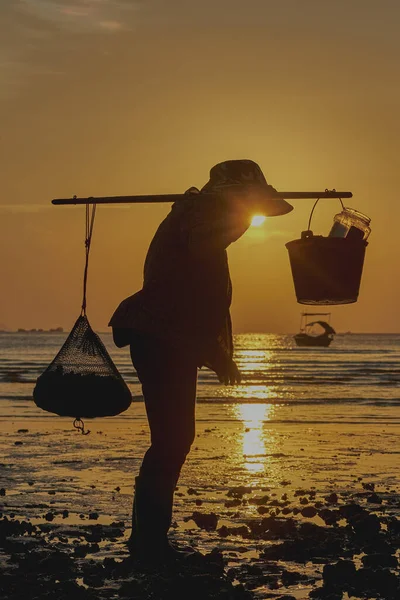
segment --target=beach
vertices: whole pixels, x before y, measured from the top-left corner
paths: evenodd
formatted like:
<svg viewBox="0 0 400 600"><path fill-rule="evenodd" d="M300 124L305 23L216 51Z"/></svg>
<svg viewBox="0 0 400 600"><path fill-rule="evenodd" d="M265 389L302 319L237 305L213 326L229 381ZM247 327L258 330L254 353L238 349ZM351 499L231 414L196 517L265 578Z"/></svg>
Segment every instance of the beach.
<svg viewBox="0 0 400 600"><path fill-rule="evenodd" d="M0 489L0 554L2 598L62 598L74 595L80 598L268 598L346 598L399 598L400 496L398 461L400 451L399 374L400 336L338 336L330 349L296 349L291 336L245 335L236 337L236 359L245 376L241 386L224 388L209 371L199 371L196 438L178 483L171 538L181 546L190 546L207 557L204 563L145 574L132 567L125 544L129 536L133 483L150 438L139 386L126 352L113 349L108 335L101 335L135 398L130 408L120 416L85 421L89 434L83 435L72 427L72 419L59 417L38 409L31 400L34 381L52 357L63 338L60 334L42 335L2 334L0 361Z"/></svg>
<svg viewBox="0 0 400 600"><path fill-rule="evenodd" d="M0 0L0 88L2 191L0 203L0 280L3 286L0 307L0 600L400 600L400 424L399 239L400 205L398 197L400 2L267 0ZM135 367L142 377L153 433L153 448L141 386ZM196 431L192 433L196 370L201 363L212 367L197 370Z"/></svg>

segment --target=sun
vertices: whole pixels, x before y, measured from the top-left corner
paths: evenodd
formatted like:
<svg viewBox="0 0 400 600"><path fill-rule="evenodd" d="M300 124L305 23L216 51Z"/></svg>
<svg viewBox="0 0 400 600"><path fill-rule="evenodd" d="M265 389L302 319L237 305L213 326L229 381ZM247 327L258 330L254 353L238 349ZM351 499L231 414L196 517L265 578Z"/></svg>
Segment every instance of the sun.
<svg viewBox="0 0 400 600"><path fill-rule="evenodd" d="M263 224L267 218L264 216L257 215L253 217L251 222L251 226L259 226Z"/></svg>

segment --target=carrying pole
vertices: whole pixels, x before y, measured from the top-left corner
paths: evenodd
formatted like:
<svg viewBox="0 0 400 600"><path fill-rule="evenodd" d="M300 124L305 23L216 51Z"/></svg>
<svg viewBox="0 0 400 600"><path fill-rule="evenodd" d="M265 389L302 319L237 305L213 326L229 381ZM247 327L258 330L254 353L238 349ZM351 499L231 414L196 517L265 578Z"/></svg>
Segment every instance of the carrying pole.
<svg viewBox="0 0 400 600"><path fill-rule="evenodd" d="M109 197L96 197L78 198L76 195L69 199L53 199L51 204L58 205L74 205L97 204L120 204L153 203L173 203L180 200L187 199L190 194L160 194L156 195L113 196ZM345 198L351 198L353 193L346 191L341 192L339 191L326 189L324 192L279 192L273 196L271 194L271 199L276 198L289 200L300 199ZM212 194L203 194L211 197Z"/></svg>

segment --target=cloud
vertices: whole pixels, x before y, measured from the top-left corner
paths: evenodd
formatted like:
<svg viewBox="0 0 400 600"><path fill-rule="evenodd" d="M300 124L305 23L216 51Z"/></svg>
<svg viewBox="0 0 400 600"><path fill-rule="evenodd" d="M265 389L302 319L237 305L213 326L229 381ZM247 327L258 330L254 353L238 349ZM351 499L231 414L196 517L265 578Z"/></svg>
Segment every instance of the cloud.
<svg viewBox="0 0 400 600"><path fill-rule="evenodd" d="M138 13L142 7L151 5L154 0L11 0L2 5L0 0L0 100L12 98L33 78L61 73L47 65L43 57L47 54L51 56L51 47L57 35L57 42L61 33L79 35L101 34L111 36L121 32L133 30L138 22Z"/></svg>
<svg viewBox="0 0 400 600"><path fill-rule="evenodd" d="M33 16L49 24L53 24L59 28L79 33L102 32L114 33L124 29L131 29L134 25L134 17L143 4L143 0L54 0L20 0L18 7L19 11Z"/></svg>

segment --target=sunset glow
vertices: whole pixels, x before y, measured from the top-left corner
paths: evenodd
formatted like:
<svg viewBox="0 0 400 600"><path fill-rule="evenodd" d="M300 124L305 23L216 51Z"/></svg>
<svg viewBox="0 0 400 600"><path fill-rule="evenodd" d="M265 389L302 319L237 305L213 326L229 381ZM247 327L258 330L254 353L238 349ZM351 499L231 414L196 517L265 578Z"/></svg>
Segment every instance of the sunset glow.
<svg viewBox="0 0 400 600"><path fill-rule="evenodd" d="M400 217L397 195L397 138L394 132L400 95L400 81L392 75L397 72L399 3L388 0L383 11L379 2L339 0L327 8L317 1L276 3L254 0L250 8L240 0L196 3L128 0L27 0L0 3L0 102L2 111L3 177L0 215L2 224L0 276L4 289L0 314L0 329L71 327L79 313L84 252L84 212L82 207L52 207L51 198L122 195L182 193L193 186L201 190L208 180L211 166L227 159L246 158L257 161L268 183L280 191L350 190L355 197L346 203L371 217L372 234L366 251L359 302L336 308L335 322L340 331L391 332L396 326L400 289L397 273L397 227ZM296 332L301 308L297 304L286 244L307 229L312 200L293 200L294 211L282 217L254 215L248 232L227 249L233 286L232 317L234 332ZM142 288L144 259L152 237L171 206L166 204L100 206L97 213L90 260L88 294L91 324L100 331L109 331L108 322L119 302ZM315 235L327 235L340 205L336 200L322 200L313 215L312 226ZM279 53L276 38L264 32L279 32ZM374 310L385 301L385 311Z"/></svg>

